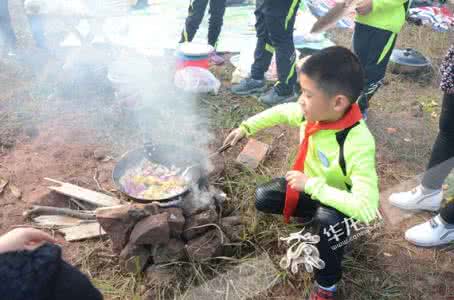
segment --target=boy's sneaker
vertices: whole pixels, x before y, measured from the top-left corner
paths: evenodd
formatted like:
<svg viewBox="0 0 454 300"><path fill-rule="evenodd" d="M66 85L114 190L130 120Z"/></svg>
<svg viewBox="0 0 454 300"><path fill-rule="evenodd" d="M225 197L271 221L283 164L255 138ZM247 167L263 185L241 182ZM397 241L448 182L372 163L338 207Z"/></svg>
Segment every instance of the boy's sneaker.
<svg viewBox="0 0 454 300"><path fill-rule="evenodd" d="M237 95L252 95L252 94L264 92L266 88L265 81L263 80L258 80L250 78L246 78L242 80L241 80L239 84L235 85L233 85L231 89L232 93L236 94Z"/></svg>
<svg viewBox="0 0 454 300"><path fill-rule="evenodd" d="M282 96L278 94L277 90L273 87L270 91L263 95L259 98L259 101L264 104L270 106L291 102L295 102L297 100L298 96L294 93L292 93L288 95L284 95Z"/></svg>
<svg viewBox="0 0 454 300"><path fill-rule="evenodd" d="M216 65L220 65L224 63L225 61L223 57L219 55L215 52L214 51L211 55L210 53L209 59L210 63Z"/></svg>
<svg viewBox="0 0 454 300"><path fill-rule="evenodd" d="M338 299L337 296L337 292L335 291L328 291L324 289L321 288L318 284L314 284L314 286L308 299L309 300L334 300Z"/></svg>
<svg viewBox="0 0 454 300"><path fill-rule="evenodd" d="M448 224L438 215L426 222L415 226L409 229L405 233L405 239L409 242L417 246L427 247L436 246L447 244L454 241L454 224Z"/></svg>
<svg viewBox="0 0 454 300"><path fill-rule="evenodd" d="M393 205L401 209L408 210L420 210L439 211L443 197L443 193L442 190L437 190L425 191L421 184L419 185L412 190L407 192L395 193L391 194L389 198L389 202Z"/></svg>

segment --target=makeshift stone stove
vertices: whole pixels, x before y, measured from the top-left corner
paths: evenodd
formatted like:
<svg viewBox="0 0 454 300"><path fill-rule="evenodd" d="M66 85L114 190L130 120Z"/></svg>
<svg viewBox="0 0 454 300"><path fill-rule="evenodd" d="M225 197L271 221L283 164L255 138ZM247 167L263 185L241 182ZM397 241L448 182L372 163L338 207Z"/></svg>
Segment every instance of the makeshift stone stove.
<svg viewBox="0 0 454 300"><path fill-rule="evenodd" d="M184 196L168 203L135 204L97 209L96 215L98 222L111 238L114 253L119 254L121 262L126 270L132 272L138 272L143 270L149 265L167 263L181 260L202 261L217 256L223 255L224 246L239 239L244 227L239 216L232 216L222 217L222 206L226 198L225 194L212 186L205 188L194 185L190 192ZM170 207L164 207L170 204Z"/></svg>

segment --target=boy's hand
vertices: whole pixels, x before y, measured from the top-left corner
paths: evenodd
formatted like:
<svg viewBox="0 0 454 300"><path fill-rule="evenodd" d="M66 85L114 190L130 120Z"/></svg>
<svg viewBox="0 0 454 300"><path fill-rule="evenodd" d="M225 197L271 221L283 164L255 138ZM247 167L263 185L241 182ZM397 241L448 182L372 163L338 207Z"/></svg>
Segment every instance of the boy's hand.
<svg viewBox="0 0 454 300"><path fill-rule="evenodd" d="M288 171L286 175L286 179L290 187L295 190L300 192L304 192L305 186L309 178L303 173L299 171Z"/></svg>
<svg viewBox="0 0 454 300"><path fill-rule="evenodd" d="M224 141L223 145L228 145L229 143L232 147L233 146L239 141L247 135L239 128L238 128L236 129L235 129L228 135Z"/></svg>
<svg viewBox="0 0 454 300"><path fill-rule="evenodd" d="M1 236L0 237L0 253L14 251L29 250L33 250L39 247L46 242L55 243L57 242L48 234L40 230L32 228L16 228Z"/></svg>
<svg viewBox="0 0 454 300"><path fill-rule="evenodd" d="M356 12L361 15L366 15L370 13L372 11L373 7L373 0L364 0L360 2L359 2L356 7Z"/></svg>

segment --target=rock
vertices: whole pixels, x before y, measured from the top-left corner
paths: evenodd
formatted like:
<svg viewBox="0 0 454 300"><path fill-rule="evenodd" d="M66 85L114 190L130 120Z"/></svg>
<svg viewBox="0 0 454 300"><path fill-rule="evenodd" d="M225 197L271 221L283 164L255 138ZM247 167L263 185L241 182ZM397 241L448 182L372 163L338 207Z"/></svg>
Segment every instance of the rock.
<svg viewBox="0 0 454 300"><path fill-rule="evenodd" d="M189 258L193 261L203 261L212 257L222 255L222 243L220 233L218 229L214 229L197 238L190 240L186 246L186 250ZM224 243L226 243L228 239L224 238Z"/></svg>
<svg viewBox="0 0 454 300"><path fill-rule="evenodd" d="M87 159L91 158L92 153L87 149L85 149L84 151L83 149L82 156Z"/></svg>
<svg viewBox="0 0 454 300"><path fill-rule="evenodd" d="M108 152L106 150L98 149L94 151L93 156L95 159L100 161L105 159L108 155Z"/></svg>
<svg viewBox="0 0 454 300"><path fill-rule="evenodd" d="M212 223L216 223L218 219L218 215L214 207L198 214L194 215L187 219L184 228L183 237L187 240L191 240L197 236L202 234L213 228L212 226L206 226L198 228L194 228L201 226Z"/></svg>
<svg viewBox="0 0 454 300"><path fill-rule="evenodd" d="M239 224L241 225L237 225L229 227L223 228L223 231L230 241L234 242L238 242L243 240L243 236L245 231L245 225Z"/></svg>
<svg viewBox="0 0 454 300"><path fill-rule="evenodd" d="M390 134L395 134L397 132L397 128L386 128L387 133Z"/></svg>
<svg viewBox="0 0 454 300"><path fill-rule="evenodd" d="M4 189L8 183L8 180L4 179L0 177L0 194L2 194L4 190Z"/></svg>
<svg viewBox="0 0 454 300"><path fill-rule="evenodd" d="M158 287L175 285L175 281L177 280L177 274L167 268L154 265L148 267L145 272L146 282L147 280L147 286L152 287ZM153 300L155 299L157 298L153 298Z"/></svg>
<svg viewBox="0 0 454 300"><path fill-rule="evenodd" d="M122 260L124 261L134 256L138 256L144 253L145 251L151 254L151 251L146 247L142 245L136 245L132 243L128 243L123 249L120 254L120 260Z"/></svg>
<svg viewBox="0 0 454 300"><path fill-rule="evenodd" d="M185 219L183 215L183 210L180 208L169 208L165 210L169 215L168 221L170 230L170 233L171 237L180 238L181 235L183 231L185 222Z"/></svg>
<svg viewBox="0 0 454 300"><path fill-rule="evenodd" d="M221 227L226 228L226 227L230 227L241 224L241 217L239 216L229 216L221 219L220 223Z"/></svg>
<svg viewBox="0 0 454 300"><path fill-rule="evenodd" d="M156 288L152 288L148 290L147 290L144 295L143 294L141 300L152 300L159 299L160 294L158 290Z"/></svg>
<svg viewBox="0 0 454 300"><path fill-rule="evenodd" d="M101 226L104 230L109 236L112 241L112 247L114 252L118 254L122 251L129 239L129 235L131 232L135 224L141 219L146 216L145 213L138 210L136 208L124 205L125 206L119 206L106 208L96 209L96 217Z"/></svg>
<svg viewBox="0 0 454 300"><path fill-rule="evenodd" d="M141 272L144 268L149 260L151 255L151 251L147 248L143 246L137 245L131 244L133 243L128 243L125 247L120 254L120 262L122 266L127 272L136 273Z"/></svg>
<svg viewBox="0 0 454 300"><path fill-rule="evenodd" d="M133 256L121 262L121 264L125 271L132 273L138 273L142 272L148 263L150 259L151 255L150 251L143 252L139 255Z"/></svg>
<svg viewBox="0 0 454 300"><path fill-rule="evenodd" d="M153 257L153 259L154 263L158 264L170 262L175 261L177 261L183 258L185 254L185 245L181 240L177 239L170 239L168 243L166 245L162 245L160 246L156 249L156 253Z"/></svg>
<svg viewBox="0 0 454 300"><path fill-rule="evenodd" d="M20 199L22 196L22 191L16 186L10 183L8 186L11 193L16 199Z"/></svg>
<svg viewBox="0 0 454 300"><path fill-rule="evenodd" d="M155 245L164 244L168 242L170 237L170 230L168 220L169 214L165 212L155 215L149 216L137 223L131 233L130 238L130 242L136 244Z"/></svg>
<svg viewBox="0 0 454 300"><path fill-rule="evenodd" d="M206 210L211 206L215 204L215 200L212 193L207 189L199 189L198 186L194 186L191 193L188 193L183 200L182 209L183 207L183 213L185 217L191 216L197 214Z"/></svg>
<svg viewBox="0 0 454 300"><path fill-rule="evenodd" d="M416 118L418 118L423 117L424 113L424 108L423 106L420 102L416 101L415 101L411 104L410 109L411 115Z"/></svg>
<svg viewBox="0 0 454 300"><path fill-rule="evenodd" d="M236 160L236 162L247 167L255 170L258 166L265 158L270 146L264 143L258 141L254 139L250 139L239 155Z"/></svg>
<svg viewBox="0 0 454 300"><path fill-rule="evenodd" d="M223 206L224 203L227 199L227 195L221 190L213 186L210 186L209 188L209 192L211 193L215 203L216 207L221 208L223 208L224 204Z"/></svg>

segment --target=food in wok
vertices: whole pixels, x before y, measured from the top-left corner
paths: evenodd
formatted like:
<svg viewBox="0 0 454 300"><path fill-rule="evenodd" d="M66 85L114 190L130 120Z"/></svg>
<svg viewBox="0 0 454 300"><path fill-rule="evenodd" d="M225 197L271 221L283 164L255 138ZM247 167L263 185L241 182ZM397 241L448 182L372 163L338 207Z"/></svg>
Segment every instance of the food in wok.
<svg viewBox="0 0 454 300"><path fill-rule="evenodd" d="M175 166L167 167L163 165L152 162L148 160L144 159L138 166L126 171L124 175L120 178L120 183L123 187L126 193L133 197L147 200L166 199L174 197L182 193L187 189L188 183L184 177L180 175L181 170Z"/></svg>

